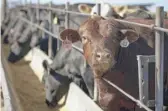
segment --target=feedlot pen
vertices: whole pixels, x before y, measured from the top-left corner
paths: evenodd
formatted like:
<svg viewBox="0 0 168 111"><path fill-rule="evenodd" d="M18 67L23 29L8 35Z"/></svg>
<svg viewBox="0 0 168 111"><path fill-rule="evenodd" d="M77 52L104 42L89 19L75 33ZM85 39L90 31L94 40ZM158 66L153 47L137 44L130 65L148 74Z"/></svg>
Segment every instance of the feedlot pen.
<svg viewBox="0 0 168 111"><path fill-rule="evenodd" d="M67 111L64 105L63 107L62 107L58 109L54 108L52 109L48 108L46 104L45 103L45 95L44 84L41 83L38 78L34 73L30 67L28 62L26 62L23 60L22 60L15 64L12 64L8 63L9 67L8 71L9 69L11 73L10 75L9 73L10 78L12 79L12 83L13 85L19 100L20 105L23 110L24 111ZM3 59L6 58L9 52L9 46L5 45L2 45L2 50L5 56Z"/></svg>

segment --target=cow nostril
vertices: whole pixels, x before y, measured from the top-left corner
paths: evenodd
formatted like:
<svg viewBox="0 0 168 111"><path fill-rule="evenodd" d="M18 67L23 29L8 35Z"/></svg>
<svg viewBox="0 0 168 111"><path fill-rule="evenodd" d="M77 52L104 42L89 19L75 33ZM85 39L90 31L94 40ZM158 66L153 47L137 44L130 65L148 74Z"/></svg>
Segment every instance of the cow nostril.
<svg viewBox="0 0 168 111"><path fill-rule="evenodd" d="M50 104L48 100L45 100L45 103L48 105L46 106L50 106Z"/></svg>
<svg viewBox="0 0 168 111"><path fill-rule="evenodd" d="M96 58L99 58L97 59L101 58L101 54L99 53L97 53L96 56Z"/></svg>
<svg viewBox="0 0 168 111"><path fill-rule="evenodd" d="M53 108L56 107L57 103L57 102L52 103L54 102L49 102L46 98L45 102L49 108Z"/></svg>
<svg viewBox="0 0 168 111"><path fill-rule="evenodd" d="M107 53L109 54L106 54L106 57L109 58L111 57L111 54Z"/></svg>

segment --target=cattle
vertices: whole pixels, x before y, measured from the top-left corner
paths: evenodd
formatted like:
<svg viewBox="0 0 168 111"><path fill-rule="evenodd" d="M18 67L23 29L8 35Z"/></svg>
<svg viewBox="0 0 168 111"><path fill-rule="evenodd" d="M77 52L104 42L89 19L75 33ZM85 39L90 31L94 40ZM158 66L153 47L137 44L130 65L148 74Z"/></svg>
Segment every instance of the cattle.
<svg viewBox="0 0 168 111"><path fill-rule="evenodd" d="M106 3L101 3L101 5L100 9L101 9L100 13L102 17L112 17L122 19L122 17L117 14L113 9L111 5L112 4ZM90 5L84 4L80 4L78 7L78 8L81 13L85 13L93 15L97 13L97 5L95 5L92 7L88 6Z"/></svg>
<svg viewBox="0 0 168 111"><path fill-rule="evenodd" d="M20 60L34 47L39 45L43 52L44 51L47 55L48 51L48 38L46 33L44 38L42 38L42 32L36 28L32 28L29 24L23 31L20 36L19 36L17 40L12 41L11 45L10 46L10 52L8 56L8 61L12 63L15 63ZM53 38L53 42L52 47L53 56L55 56L57 47L57 39ZM48 24L48 22L46 21L41 21L41 26L45 28Z"/></svg>
<svg viewBox="0 0 168 111"><path fill-rule="evenodd" d="M137 19L135 18L141 19L139 18L144 19L153 19L152 14L144 10L140 9L136 10L134 12L125 14L125 19Z"/></svg>
<svg viewBox="0 0 168 111"><path fill-rule="evenodd" d="M19 7L15 7L17 8L12 8L8 10L5 16L5 18L2 22L1 27L1 34L2 36L6 28L10 23L10 22L14 22L12 21L16 16L16 15L19 11L18 11L19 9ZM20 11L21 12L25 11L23 9L21 10Z"/></svg>
<svg viewBox="0 0 168 111"><path fill-rule="evenodd" d="M23 17L27 18L27 11L25 10L20 10L19 13L14 10L13 12L9 12L6 17L6 18L2 23L2 32L3 42L7 44L7 43L11 43L13 38L15 41L18 37L20 32L24 30L25 23L24 22L20 20L16 20L16 22L15 22L16 16L16 14L18 14ZM14 36L13 34L14 30L17 30L17 32ZM14 26L10 26L14 21L15 23L13 25Z"/></svg>
<svg viewBox="0 0 168 111"><path fill-rule="evenodd" d="M30 37L27 36L21 37L24 31L25 33L28 28L24 26L28 26L27 25L26 23L20 20L18 20L18 21L14 27L9 31L12 33L9 33L6 40L11 44L11 48L12 48L10 52L11 52L8 58L8 60L14 63L21 59L32 47L31 45L33 44L40 44L40 49L42 49L47 55L48 51L48 36L46 33L43 37L42 36L42 31L38 30L37 29L37 28L32 27L30 34L29 32ZM82 16L81 16L70 14L70 21L69 26L75 29L79 27L80 23L84 21L88 17ZM45 26L42 26L48 30L49 28L49 24L46 24L46 23L48 19L48 13L45 12L48 12L44 10L40 10L40 19L41 23L45 23ZM63 25L64 21L64 19L62 20L60 20L60 18L64 18L64 14L60 13L53 13L53 16L54 14L56 18L57 17L60 22L60 24L53 24L58 26L60 26L59 27ZM55 56L57 47L57 41L54 37L52 40L53 40L52 48L53 50L53 56ZM31 12L35 15L35 10L29 11L31 10L28 10L27 14L31 15ZM59 32L54 30L53 29L54 34L58 35ZM19 53L21 49L25 52L20 55ZM34 15L33 17L33 22L37 22ZM12 50L16 50L13 52L17 52L18 53L17 55L12 52ZM71 9L75 10L74 9L73 6L72 4ZM23 41L23 40L27 42L20 42L20 40ZM30 47L26 50L27 49L23 49L27 47ZM32 17L27 18L30 20L31 18ZM27 38L32 38L32 41L31 39L27 40L29 39ZM16 29L20 31L15 31ZM64 5L60 5L60 7L62 6ZM36 45L33 45L33 46L34 47ZM26 46L29 45L31 46ZM58 14L59 16L58 18ZM18 28L19 26L19 30ZM42 38L44 37L46 38Z"/></svg>
<svg viewBox="0 0 168 111"><path fill-rule="evenodd" d="M147 11L146 6L147 8L148 4L143 6L139 5L139 6L134 5L120 6L110 5L112 4L102 2L101 5L101 12L100 12L102 17L112 17L120 19L129 18L127 17L132 18L130 17L139 18L149 19L153 18L153 14ZM81 13L85 13L93 15L95 13L97 13L97 5L96 5L92 7L86 4L80 4L78 7L78 8ZM151 5L150 3L149 5Z"/></svg>
<svg viewBox="0 0 168 111"><path fill-rule="evenodd" d="M82 53L75 49L72 49L66 48L63 46L62 45L60 49L57 53L54 59L52 64L49 65L47 61L43 61L43 64L45 71L43 78L46 88L45 86L46 92L46 101L47 105L51 107L56 105L58 100L56 99L60 94L58 89L63 88L60 86L64 85L68 86L70 81L71 82L75 82L80 88L84 90L86 94L88 94L92 99L93 97L93 92L94 84L92 71L88 65L87 66L86 61ZM79 41L75 42L74 45L78 47L82 47L82 43ZM69 79L69 82L67 82L68 81ZM64 79L65 78L67 79Z"/></svg>
<svg viewBox="0 0 168 111"><path fill-rule="evenodd" d="M4 34L4 43L9 43L10 45L10 52L8 57L8 61L14 63L18 61L24 57L29 51L32 48L38 45L40 45L40 49L46 53L47 55L48 51L48 36L45 32L43 35L43 32L34 27L32 27L25 22L19 19L18 19L14 25L14 26L8 28L5 32L7 34ZM32 21L33 23L38 22L39 22L42 27L48 30L49 28L49 23L46 18L43 17L43 19L37 20L35 18L35 9L29 10L28 10L23 9L19 11L19 15L27 19ZM57 39L52 39L53 41L52 47L53 57L56 53L57 43ZM14 15L18 14L14 12L12 13L11 11L8 16L9 19L3 22L6 23L8 22L6 21L14 21L14 19L13 15ZM41 11L45 17L45 11ZM9 30L9 34L8 32Z"/></svg>
<svg viewBox="0 0 168 111"><path fill-rule="evenodd" d="M122 95L114 88L108 85L102 78L103 77L107 79L123 89L134 97L138 99L138 81L137 64L136 55L149 55L154 54L154 35L153 30L146 28L138 27L133 25L129 25L125 23L120 23L113 19L105 19L99 16L89 18L82 24L78 30L67 29L60 33L61 40L67 39L73 42L78 41L76 40L81 40L83 44L84 55L87 62L89 64L93 71L94 76L94 80L97 85L98 93L98 103L104 111L119 111L121 107L125 107L127 109L132 110L135 108L137 108L135 104ZM168 53L166 50L164 59L165 61L165 72L167 72L166 68L168 61L167 56L168 58ZM165 37L165 48L167 48L168 41ZM149 95L153 95L154 89L153 88ZM127 43L126 46L123 45L123 41ZM123 105L126 103L130 103L130 105ZM125 49L124 47L129 47Z"/></svg>

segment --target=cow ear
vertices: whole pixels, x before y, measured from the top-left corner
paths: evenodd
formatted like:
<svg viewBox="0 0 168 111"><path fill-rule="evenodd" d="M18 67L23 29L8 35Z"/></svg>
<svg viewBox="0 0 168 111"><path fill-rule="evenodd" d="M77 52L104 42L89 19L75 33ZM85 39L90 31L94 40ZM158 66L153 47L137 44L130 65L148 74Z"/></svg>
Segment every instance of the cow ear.
<svg viewBox="0 0 168 111"><path fill-rule="evenodd" d="M81 4L79 5L78 6L78 10L82 13L88 13L88 15L91 11L91 7L85 4Z"/></svg>
<svg viewBox="0 0 168 111"><path fill-rule="evenodd" d="M134 30L130 30L126 29L128 30L120 30L123 35L124 35L124 39L120 41L120 46L123 47L128 47L130 43L132 43L138 40L139 36Z"/></svg>
<svg viewBox="0 0 168 111"><path fill-rule="evenodd" d="M80 36L77 30L70 29L67 29L63 30L60 34L60 38L63 40L67 40L67 39L73 43L79 41L80 39L81 41Z"/></svg>

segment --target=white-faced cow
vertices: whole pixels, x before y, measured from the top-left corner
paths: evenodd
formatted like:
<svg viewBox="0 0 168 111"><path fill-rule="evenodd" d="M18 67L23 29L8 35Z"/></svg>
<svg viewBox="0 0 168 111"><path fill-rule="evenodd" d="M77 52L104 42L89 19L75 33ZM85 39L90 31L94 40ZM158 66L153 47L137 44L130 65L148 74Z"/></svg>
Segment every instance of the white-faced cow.
<svg viewBox="0 0 168 111"><path fill-rule="evenodd" d="M54 59L52 64L49 65L47 61L44 61L43 64L45 70L44 73L43 79L46 87L45 86L46 94L46 102L49 107L54 107L57 103L59 99L60 94L59 90L65 88L61 86L69 86L69 83L72 82L76 83L82 90L92 98L93 98L93 91L94 83L93 76L91 68L87 65L86 61L82 53L75 49L70 49L63 46L62 46L57 53ZM78 41L73 44L76 46L82 48L82 43L79 41Z"/></svg>

